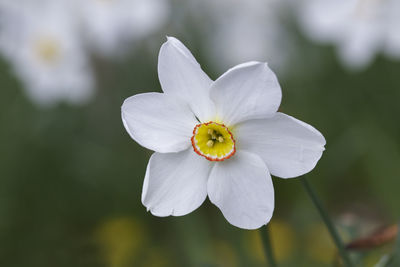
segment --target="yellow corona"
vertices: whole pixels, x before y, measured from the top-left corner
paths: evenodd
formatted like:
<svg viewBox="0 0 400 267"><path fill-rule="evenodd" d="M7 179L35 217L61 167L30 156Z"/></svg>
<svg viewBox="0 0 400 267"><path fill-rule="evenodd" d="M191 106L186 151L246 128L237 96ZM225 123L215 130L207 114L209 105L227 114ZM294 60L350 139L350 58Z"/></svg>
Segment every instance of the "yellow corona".
<svg viewBox="0 0 400 267"><path fill-rule="evenodd" d="M222 124L214 122L207 122L209 123L197 124L193 131L193 135L191 139L193 148L196 153L202 156L211 161L222 161L231 157L235 154L236 150L234 137L229 128Z"/></svg>

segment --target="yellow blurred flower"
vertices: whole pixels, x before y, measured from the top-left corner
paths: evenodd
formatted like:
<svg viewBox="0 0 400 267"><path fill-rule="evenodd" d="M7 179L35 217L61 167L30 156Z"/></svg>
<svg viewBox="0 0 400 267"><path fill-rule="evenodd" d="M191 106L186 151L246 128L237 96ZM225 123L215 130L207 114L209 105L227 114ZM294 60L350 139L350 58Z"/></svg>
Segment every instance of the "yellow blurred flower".
<svg viewBox="0 0 400 267"><path fill-rule="evenodd" d="M143 260L143 266L156 267L162 267L177 266L173 264L169 254L167 253L165 249L157 247L152 247L150 251L146 254L146 256Z"/></svg>
<svg viewBox="0 0 400 267"><path fill-rule="evenodd" d="M146 239L145 228L139 221L132 217L115 217L107 220L101 223L101 224L96 231L95 235L108 266L113 267L122 267L129 266L134 260Z"/></svg>
<svg viewBox="0 0 400 267"><path fill-rule="evenodd" d="M274 254L278 262L282 262L286 261L291 258L291 256L296 244L296 239L295 234L293 230L289 224L282 220L278 219L273 219L268 226L270 228L271 240ZM252 231L250 232L246 232L245 236L246 240L246 244L249 244L248 249L251 256L258 262L262 263L266 263L266 260L262 242L259 231Z"/></svg>
<svg viewBox="0 0 400 267"><path fill-rule="evenodd" d="M314 261L324 263L332 263L336 254L336 248L324 224L322 223L315 223L309 227L306 231L306 235L305 240L306 247L305 247L308 257Z"/></svg>

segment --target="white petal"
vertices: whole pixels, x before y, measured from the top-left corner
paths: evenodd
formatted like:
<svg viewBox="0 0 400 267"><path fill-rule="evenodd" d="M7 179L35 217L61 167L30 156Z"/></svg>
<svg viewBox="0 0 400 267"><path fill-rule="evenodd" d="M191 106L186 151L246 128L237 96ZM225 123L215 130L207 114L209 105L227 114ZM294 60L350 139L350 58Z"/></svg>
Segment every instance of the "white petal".
<svg viewBox="0 0 400 267"><path fill-rule="evenodd" d="M211 162L199 156L191 149L186 150L178 153L154 153L150 159L147 167L145 179L143 187L142 198L142 202L153 215L158 216L181 216L190 213L199 207L204 201L207 195L207 181L211 168Z"/></svg>
<svg viewBox="0 0 400 267"><path fill-rule="evenodd" d="M122 118L125 128L133 139L141 145L147 148L155 151L164 153L181 151L187 148L192 144L190 140L194 126L198 123L190 109L187 105L170 96L160 93L146 93L137 95L127 98L122 106Z"/></svg>
<svg viewBox="0 0 400 267"><path fill-rule="evenodd" d="M355 70L360 69L370 64L374 58L376 54L381 48L381 41L379 33L379 30L374 30L374 25L360 25L354 24L354 32L347 38L340 43L338 52L341 59L347 66Z"/></svg>
<svg viewBox="0 0 400 267"><path fill-rule="evenodd" d="M216 106L218 118L227 125L232 125L245 120L268 117L273 115L277 110L280 104L282 95L280 86L274 73L269 68L266 63L252 62L248 62L237 66L229 70L214 82L211 88L211 96Z"/></svg>
<svg viewBox="0 0 400 267"><path fill-rule="evenodd" d="M216 163L211 172L207 188L209 197L212 203L219 207L226 219L234 226L246 229L256 229L268 223L272 216L274 208L274 191L271 177L265 164L260 157L254 154L245 152L238 152L232 158L223 162Z"/></svg>
<svg viewBox="0 0 400 267"><path fill-rule="evenodd" d="M274 117L267 119L253 120L244 122L237 126L235 138L239 149L243 149L258 154L265 162L272 175L284 178L290 178L302 175L312 170L322 155L326 141L320 132L311 126L292 117L282 113L277 113Z"/></svg>
<svg viewBox="0 0 400 267"><path fill-rule="evenodd" d="M168 37L168 40L162 46L160 50L158 62L158 73L161 86L164 92L171 95L182 98L188 102L193 111L199 119L203 122L213 119L214 111L214 105L209 96L209 93L212 82L212 80L204 73L199 64L187 48L178 40L172 37Z"/></svg>

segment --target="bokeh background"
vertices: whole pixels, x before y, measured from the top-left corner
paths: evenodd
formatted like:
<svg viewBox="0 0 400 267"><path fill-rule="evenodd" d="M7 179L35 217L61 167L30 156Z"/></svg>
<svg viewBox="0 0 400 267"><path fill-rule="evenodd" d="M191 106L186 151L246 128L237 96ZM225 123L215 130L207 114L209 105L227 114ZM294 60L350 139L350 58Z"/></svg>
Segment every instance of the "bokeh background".
<svg viewBox="0 0 400 267"><path fill-rule="evenodd" d="M156 0L88 0L85 5L79 1L24 1L0 0L0 266L14 267L25 266L106 266L115 267L138 266L261 266L267 265L258 231L246 231L231 226L208 200L197 211L182 217L157 218L147 212L140 199L146 165L151 153L134 142L125 131L120 116L120 108L125 98L138 93L161 90L157 75L157 55L166 35L177 37L191 50L206 72L214 79L236 64L251 60L267 61L278 77L283 91L283 100L280 110L313 125L323 133L327 140L326 151L316 168L307 176L316 189L346 242L367 235L379 227L397 223L400 216L400 69L397 21L385 12L392 10L387 2L399 7L398 0L378 1L378 6L369 7L364 0L350 2L365 2L366 18L346 11L342 1L336 1L337 12L326 0L325 11L313 7L315 1L207 0L202 1ZM317 213L298 179L283 180L273 177L276 199L274 216L270 224L273 246L280 266L335 266L339 264L336 250ZM375 248L352 253L352 257L361 266L381 266L394 249L393 241ZM37 47L35 34L40 35L42 29L47 33L58 33L56 42ZM63 53L61 40L79 47ZM74 55L79 58L75 63L61 61ZM82 83L76 81L82 74L87 81ZM64 71L68 73L60 78L58 74Z"/></svg>

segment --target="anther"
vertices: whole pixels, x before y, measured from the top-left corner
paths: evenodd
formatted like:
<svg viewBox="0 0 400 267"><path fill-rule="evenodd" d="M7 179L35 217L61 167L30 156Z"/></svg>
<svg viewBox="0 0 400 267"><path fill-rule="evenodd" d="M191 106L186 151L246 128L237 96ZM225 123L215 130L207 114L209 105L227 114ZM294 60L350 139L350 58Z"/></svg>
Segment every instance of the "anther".
<svg viewBox="0 0 400 267"><path fill-rule="evenodd" d="M236 151L235 142L232 134L229 130L225 125L214 122L209 122L207 123L199 124L194 128L193 133L191 140L194 151L199 155L204 157L210 161L222 161L229 158L234 155Z"/></svg>

